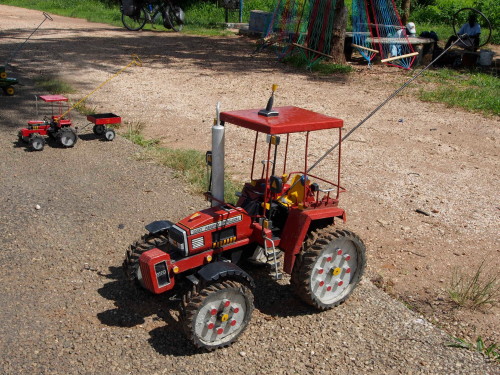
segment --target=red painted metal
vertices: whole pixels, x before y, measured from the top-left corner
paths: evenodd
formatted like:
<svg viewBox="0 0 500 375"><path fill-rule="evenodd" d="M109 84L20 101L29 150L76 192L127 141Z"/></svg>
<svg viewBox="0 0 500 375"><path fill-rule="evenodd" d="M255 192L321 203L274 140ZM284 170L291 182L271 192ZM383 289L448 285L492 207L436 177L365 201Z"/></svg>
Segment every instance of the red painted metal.
<svg viewBox="0 0 500 375"><path fill-rule="evenodd" d="M258 115L259 109L224 112L220 114L221 121L227 122L250 129L268 134L280 134L321 130L335 128L341 128L343 125L343 120L337 118L331 117L297 107L289 106L273 108L279 112L279 116L271 117L267 117Z"/></svg>
<svg viewBox="0 0 500 375"><path fill-rule="evenodd" d="M172 289L175 284L175 280L170 261L170 255L156 248L154 248L142 254L139 259L139 263L143 282L146 288L147 289L156 294L162 293ZM165 262L167 266L167 271L169 274L170 283L162 287L159 287L156 275L155 265L162 262Z"/></svg>
<svg viewBox="0 0 500 375"><path fill-rule="evenodd" d="M305 238L310 225L311 221L327 218L340 217L345 221L345 212L342 208L334 207L312 208L304 210L292 207L290 210L283 232L288 234L281 239L280 248L285 252L284 263L284 271L291 274L295 260L295 256L299 253L302 244Z"/></svg>
<svg viewBox="0 0 500 375"><path fill-rule="evenodd" d="M61 101L67 102L68 100L69 99L61 95L42 95L38 97L45 102L63 102Z"/></svg>
<svg viewBox="0 0 500 375"><path fill-rule="evenodd" d="M95 114L87 115L87 120L97 125L99 125L116 124L121 123L121 117L116 115L112 113L105 113L103 114Z"/></svg>

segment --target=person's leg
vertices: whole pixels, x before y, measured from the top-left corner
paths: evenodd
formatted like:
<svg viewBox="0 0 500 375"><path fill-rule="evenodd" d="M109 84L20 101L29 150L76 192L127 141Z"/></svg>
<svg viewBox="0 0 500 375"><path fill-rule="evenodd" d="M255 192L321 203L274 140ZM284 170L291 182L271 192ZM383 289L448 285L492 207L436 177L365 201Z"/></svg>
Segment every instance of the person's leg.
<svg viewBox="0 0 500 375"><path fill-rule="evenodd" d="M452 43L458 39L457 36L453 35L452 34L448 40L445 46L445 49L449 47Z"/></svg>

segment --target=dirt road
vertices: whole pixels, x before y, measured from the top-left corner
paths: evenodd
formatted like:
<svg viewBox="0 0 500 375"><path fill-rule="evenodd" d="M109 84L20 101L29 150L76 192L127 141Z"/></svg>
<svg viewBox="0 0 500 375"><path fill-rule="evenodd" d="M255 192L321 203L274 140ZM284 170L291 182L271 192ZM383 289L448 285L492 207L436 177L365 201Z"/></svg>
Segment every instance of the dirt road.
<svg viewBox="0 0 500 375"><path fill-rule="evenodd" d="M435 373L492 374L499 369L476 353L445 347L449 336L372 285L367 278L346 304L322 314L311 310L293 296L286 279L276 285L263 270L252 271L258 282L255 315L245 335L232 347L209 354L196 353L180 332L173 304L128 286L119 269L126 246L142 234L143 224L162 218L175 220L207 204L187 190L168 170L136 158L141 150L120 137L108 144L84 132L74 149L47 147L42 153L30 153L15 144L17 129L35 115L33 78L48 74L70 81L79 92L72 97L77 100L130 61L130 53L137 53L144 60L144 67L130 69L94 95L89 104L99 111L119 113L127 122L144 122L147 135L159 137L169 146L208 148L208 135L215 102L220 100L227 109L262 107L272 82L280 84L279 105L296 105L345 119L348 129L405 78L397 71L362 69L352 78L321 79L282 67L271 55L248 56L252 48L244 37L209 38L157 32L133 33L117 28L54 16L54 21L41 29L13 64L12 76L22 77L25 84L14 97L0 97L0 182L2 186L0 220L2 234L0 316L1 374L193 373L368 373L383 374ZM344 184L349 190L343 201L348 213L349 228L361 235L369 249L369 271L391 281L396 294L419 306L429 306L428 316L452 323L439 313L469 314L450 310L442 300L444 288L454 264L474 269L483 259L498 268L498 192L494 182L498 180L498 120L419 102L407 96L395 100L347 144L344 155ZM40 13L0 5L1 51L7 51L42 20ZM498 309L468 315L452 329L469 335L477 325L497 338ZM228 128L229 148L248 149L246 136ZM247 167L245 151L228 160L234 171ZM317 138L318 149L310 157L318 156L328 143ZM429 218L414 212L417 207L433 213ZM83 117L74 121L85 124Z"/></svg>

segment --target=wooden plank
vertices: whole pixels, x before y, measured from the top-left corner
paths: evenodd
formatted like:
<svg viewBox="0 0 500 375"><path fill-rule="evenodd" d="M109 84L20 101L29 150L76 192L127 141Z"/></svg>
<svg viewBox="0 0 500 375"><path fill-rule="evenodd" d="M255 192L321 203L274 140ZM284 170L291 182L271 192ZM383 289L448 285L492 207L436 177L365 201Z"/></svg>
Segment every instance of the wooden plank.
<svg viewBox="0 0 500 375"><path fill-rule="evenodd" d="M292 45L309 51L323 56L327 57L331 59L333 59L333 56L323 53L319 51L314 50L299 44L295 43L291 43Z"/></svg>
<svg viewBox="0 0 500 375"><path fill-rule="evenodd" d="M377 50L362 46L358 45L353 43L352 45L351 43L351 46L362 49L370 51L370 52L379 53L379 51Z"/></svg>
<svg viewBox="0 0 500 375"><path fill-rule="evenodd" d="M383 63L396 60L405 58L417 55L419 54L418 52L414 52L412 53L406 54L404 55L396 56L384 59L381 60L382 64Z"/></svg>

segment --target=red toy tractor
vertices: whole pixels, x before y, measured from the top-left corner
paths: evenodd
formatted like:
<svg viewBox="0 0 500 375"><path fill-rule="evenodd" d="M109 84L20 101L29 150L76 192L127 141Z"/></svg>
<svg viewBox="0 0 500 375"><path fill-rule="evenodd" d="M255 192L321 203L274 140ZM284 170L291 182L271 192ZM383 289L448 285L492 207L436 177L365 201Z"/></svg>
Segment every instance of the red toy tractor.
<svg viewBox="0 0 500 375"><path fill-rule="evenodd" d="M68 99L61 95L43 95L38 97L44 101L52 104L52 114L50 118L46 117L40 121L28 121L28 127L20 130L18 134L20 141L28 142L31 150L38 151L43 150L45 143L44 135L57 140L63 147L73 147L77 141L77 134L74 128L72 128L72 122L70 118L64 118L65 114L69 112L69 108ZM58 112L55 115L54 108L54 103L57 103ZM66 107L62 104L66 102ZM66 110L62 108L67 107Z"/></svg>
<svg viewBox="0 0 500 375"><path fill-rule="evenodd" d="M210 190L206 195L212 207L198 211L176 223L168 221L155 221L146 226L148 233L128 248L123 266L128 278L155 294L168 293L181 298L181 322L188 338L196 347L211 350L229 345L244 331L250 320L254 308L252 291L254 284L252 277L240 267L245 261L262 259L273 265L276 278L281 278L278 259L283 251L284 257L283 271L291 275L291 286L301 299L320 310L327 310L343 302L358 284L365 268L365 246L360 238L352 232L336 227L337 221L344 222L346 217L345 211L339 207L339 195L346 190L340 186L340 146L337 160L331 169L336 172L331 180L308 173L309 132L337 128L340 143L343 120L295 107L283 107L272 109L272 98L266 110L246 110L217 113L218 120L212 129L212 151L207 153L207 162L211 167ZM235 206L224 202L224 128L229 123L255 131L255 144L249 182L245 183ZM287 161L290 139L298 133L305 136L304 164L302 169L289 171ZM261 171L257 162L257 153L264 137L266 142Z"/></svg>

